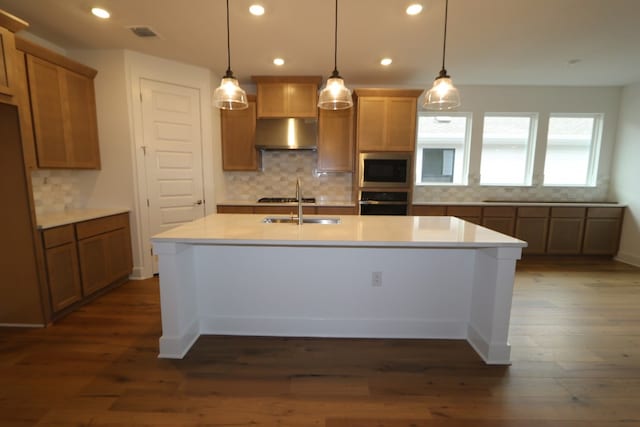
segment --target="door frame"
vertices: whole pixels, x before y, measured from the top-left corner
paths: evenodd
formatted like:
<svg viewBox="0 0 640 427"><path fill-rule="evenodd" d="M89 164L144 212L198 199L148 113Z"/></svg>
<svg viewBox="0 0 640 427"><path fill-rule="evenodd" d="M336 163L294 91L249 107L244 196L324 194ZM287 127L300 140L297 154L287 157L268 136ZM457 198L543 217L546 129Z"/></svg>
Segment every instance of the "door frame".
<svg viewBox="0 0 640 427"><path fill-rule="evenodd" d="M200 118L202 145L202 161L203 189L205 200L205 216L215 212L213 113L210 100L213 76L210 70L125 50L125 59L127 86L130 90L129 99L129 114L132 125L132 138L131 153L135 169L134 173L135 189L134 193L136 210L131 213L136 227L132 227L132 232L138 240L137 255L140 265L135 265L132 277L141 279L153 276L153 258L151 253L149 215L151 210L147 204L148 194L144 153L142 103L140 98L142 79L151 80L173 85L192 88L200 91Z"/></svg>

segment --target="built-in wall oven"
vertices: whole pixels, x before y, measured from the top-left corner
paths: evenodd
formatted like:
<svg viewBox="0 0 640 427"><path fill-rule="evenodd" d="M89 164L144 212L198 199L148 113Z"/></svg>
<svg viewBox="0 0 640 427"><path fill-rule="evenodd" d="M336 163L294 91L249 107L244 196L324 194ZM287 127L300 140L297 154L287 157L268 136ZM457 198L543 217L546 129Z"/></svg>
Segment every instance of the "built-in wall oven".
<svg viewBox="0 0 640 427"><path fill-rule="evenodd" d="M359 203L360 215L408 215L409 203L409 191L360 191Z"/></svg>
<svg viewBox="0 0 640 427"><path fill-rule="evenodd" d="M412 185L411 173L412 167L412 153L374 152L376 153L360 153L359 162L359 214L364 215L409 215L410 189Z"/></svg>

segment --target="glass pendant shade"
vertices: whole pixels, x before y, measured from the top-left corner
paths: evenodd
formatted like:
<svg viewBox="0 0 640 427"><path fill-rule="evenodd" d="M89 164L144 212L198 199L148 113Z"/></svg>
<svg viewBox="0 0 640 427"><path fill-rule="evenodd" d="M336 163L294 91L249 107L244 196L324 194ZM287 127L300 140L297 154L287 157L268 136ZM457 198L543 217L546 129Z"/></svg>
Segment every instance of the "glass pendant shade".
<svg viewBox="0 0 640 427"><path fill-rule="evenodd" d="M237 80L232 76L225 76L222 80L220 86L215 91L213 95L213 105L218 108L226 110L240 110L248 108L248 103L246 93L239 85Z"/></svg>
<svg viewBox="0 0 640 427"><path fill-rule="evenodd" d="M428 110L443 111L455 109L461 105L460 95L458 89L454 87L450 78L447 75L436 78L432 87L426 93L424 97L423 108Z"/></svg>
<svg viewBox="0 0 640 427"><path fill-rule="evenodd" d="M339 110L351 108L353 105L352 95L351 90L346 87L342 78L338 76L331 76L327 81L326 85L320 92L318 100L318 108L328 110Z"/></svg>

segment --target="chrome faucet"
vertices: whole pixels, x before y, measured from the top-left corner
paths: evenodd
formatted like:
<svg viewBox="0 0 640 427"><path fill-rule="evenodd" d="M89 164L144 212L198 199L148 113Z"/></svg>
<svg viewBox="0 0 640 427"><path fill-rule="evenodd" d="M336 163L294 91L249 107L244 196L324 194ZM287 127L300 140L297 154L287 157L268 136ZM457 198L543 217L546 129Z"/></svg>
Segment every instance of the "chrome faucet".
<svg viewBox="0 0 640 427"><path fill-rule="evenodd" d="M303 223L303 215L302 198L302 194L300 178L297 178L296 185L296 197L298 205L298 225L302 225Z"/></svg>

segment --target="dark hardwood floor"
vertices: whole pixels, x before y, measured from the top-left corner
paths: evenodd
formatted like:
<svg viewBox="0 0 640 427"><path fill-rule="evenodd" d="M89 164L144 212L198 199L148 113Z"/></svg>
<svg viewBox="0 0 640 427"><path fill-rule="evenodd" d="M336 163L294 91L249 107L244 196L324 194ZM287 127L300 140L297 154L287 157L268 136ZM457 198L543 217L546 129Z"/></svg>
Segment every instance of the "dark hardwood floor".
<svg viewBox="0 0 640 427"><path fill-rule="evenodd" d="M367 427L476 427L501 426L544 427L621 427L640 426L640 269L605 260L531 258L519 263L512 314L511 337L513 364L507 367L485 365L466 342L443 340L396 340L241 337L202 337L184 360L157 360L157 340L161 333L157 280L131 281L46 329L0 329L0 426L282 426Z"/></svg>

